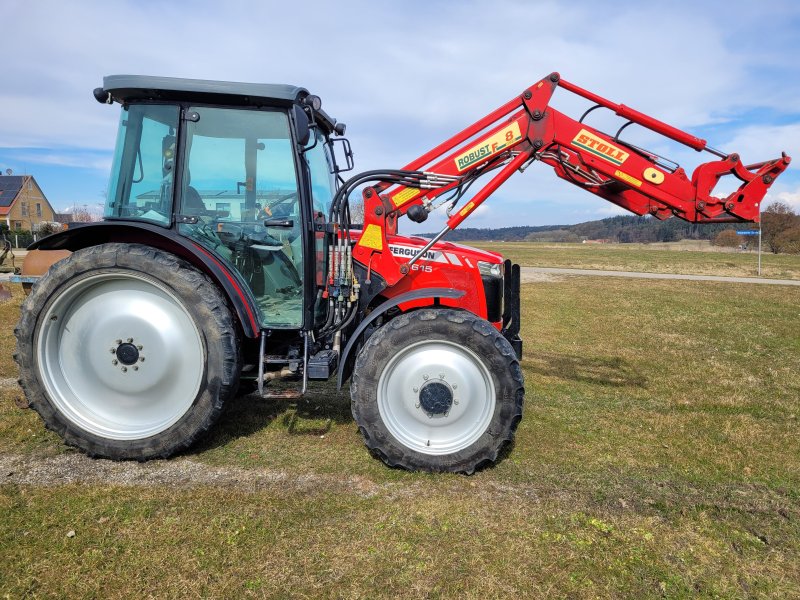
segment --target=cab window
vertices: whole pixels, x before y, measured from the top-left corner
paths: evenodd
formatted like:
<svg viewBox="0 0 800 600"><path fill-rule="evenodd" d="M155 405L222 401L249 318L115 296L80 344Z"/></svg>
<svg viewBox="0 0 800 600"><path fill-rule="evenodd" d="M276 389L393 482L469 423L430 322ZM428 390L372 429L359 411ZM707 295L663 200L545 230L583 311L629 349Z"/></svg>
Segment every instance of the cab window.
<svg viewBox="0 0 800 600"><path fill-rule="evenodd" d="M179 107L172 105L159 105L137 104L128 107L122 111L104 214L106 218L137 219L169 226L171 221L175 158L176 133L179 117Z"/></svg>

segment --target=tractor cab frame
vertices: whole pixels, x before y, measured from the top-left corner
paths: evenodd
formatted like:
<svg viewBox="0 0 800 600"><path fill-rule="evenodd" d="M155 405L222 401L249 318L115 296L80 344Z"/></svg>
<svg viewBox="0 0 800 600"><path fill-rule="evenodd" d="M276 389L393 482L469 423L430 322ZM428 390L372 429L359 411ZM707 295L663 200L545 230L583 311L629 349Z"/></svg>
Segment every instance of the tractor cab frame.
<svg viewBox="0 0 800 600"><path fill-rule="evenodd" d="M292 331L313 329L320 317L316 307L316 284L323 276L325 265L324 236L316 235L327 216L329 204L336 191L337 166L334 157L332 137L337 132L336 123L319 108L319 100L303 88L284 85L258 85L133 76L107 77L95 96L104 101L119 101L123 107L104 217L106 222L149 223L189 240L211 259L225 265L241 292L252 329ZM320 260L304 260L318 255Z"/></svg>

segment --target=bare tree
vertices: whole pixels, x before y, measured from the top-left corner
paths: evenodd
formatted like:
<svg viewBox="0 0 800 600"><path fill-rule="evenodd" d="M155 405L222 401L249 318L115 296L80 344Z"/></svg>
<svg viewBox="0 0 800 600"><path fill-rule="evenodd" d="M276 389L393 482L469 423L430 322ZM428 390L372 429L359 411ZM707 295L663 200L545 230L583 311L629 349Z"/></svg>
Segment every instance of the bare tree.
<svg viewBox="0 0 800 600"><path fill-rule="evenodd" d="M782 252L781 247L782 233L795 227L800 227L800 218L794 212L790 206L784 202L776 201L769 205L762 214L762 237L772 252L776 254Z"/></svg>
<svg viewBox="0 0 800 600"><path fill-rule="evenodd" d="M776 238L776 243L780 249L780 251L790 254L800 254L800 226L796 226L781 232Z"/></svg>
<svg viewBox="0 0 800 600"><path fill-rule="evenodd" d="M358 225L363 225L364 219L364 206L362 198L357 198L351 197L349 206L350 210L351 223Z"/></svg>
<svg viewBox="0 0 800 600"><path fill-rule="evenodd" d="M99 220L97 216L88 209L87 205L82 206L75 204L71 212L72 216L73 222L80 223L86 223L95 222Z"/></svg>
<svg viewBox="0 0 800 600"><path fill-rule="evenodd" d="M741 243L739 237L734 229L726 229L722 231L713 239L712 244L717 246L730 247L736 248Z"/></svg>

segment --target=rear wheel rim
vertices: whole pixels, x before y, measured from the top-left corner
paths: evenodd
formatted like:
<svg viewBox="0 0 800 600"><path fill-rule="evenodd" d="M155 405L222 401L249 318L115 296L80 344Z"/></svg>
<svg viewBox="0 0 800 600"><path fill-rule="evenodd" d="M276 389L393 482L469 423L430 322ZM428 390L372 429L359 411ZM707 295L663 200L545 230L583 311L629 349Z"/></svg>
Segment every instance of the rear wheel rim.
<svg viewBox="0 0 800 600"><path fill-rule="evenodd" d="M191 408L199 392L205 372L205 351L201 333L183 303L159 281L140 273L112 271L67 282L43 313L36 339L37 371L52 403L65 418L85 431L103 438L117 440L138 440L161 433L179 421Z"/></svg>
<svg viewBox="0 0 800 600"><path fill-rule="evenodd" d="M444 340L419 341L402 349L389 361L380 376L377 389L378 410L388 431L404 446L426 455L445 455L455 453L473 445L487 430L494 416L496 402L493 378L485 363L469 348ZM435 384L439 391L450 390L443 395L448 401L432 404L426 401L424 390Z"/></svg>

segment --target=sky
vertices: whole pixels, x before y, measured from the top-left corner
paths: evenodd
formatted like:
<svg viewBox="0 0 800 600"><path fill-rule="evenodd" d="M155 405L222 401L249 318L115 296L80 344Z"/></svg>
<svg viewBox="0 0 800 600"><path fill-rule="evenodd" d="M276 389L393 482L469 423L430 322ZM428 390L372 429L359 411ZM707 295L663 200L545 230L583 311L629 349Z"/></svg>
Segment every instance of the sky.
<svg viewBox="0 0 800 600"><path fill-rule="evenodd" d="M134 74L301 85L321 97L326 112L344 122L355 153L356 170L401 167L555 70L565 79L706 139L712 147L740 154L746 163L778 157L781 151L800 158L800 2L786 0L763 3L738 1L596 2L406 0L402 2L309 0L299 3L264 1L93 1L3 0L0 82L0 171L34 175L56 210L78 205L96 208L105 198L119 108L97 104L91 93L107 74ZM568 224L629 213L561 180L543 163L514 176L464 224L473 227ZM630 127L629 140L678 161L687 171L712 158ZM793 164L773 186L766 201L782 200L800 211L800 170ZM552 105L575 118L589 105L558 89ZM594 112L588 123L607 131L622 121ZM434 215L424 226L433 231L443 217Z"/></svg>

